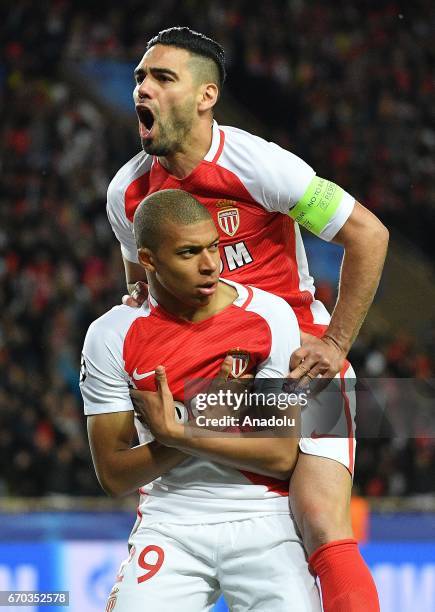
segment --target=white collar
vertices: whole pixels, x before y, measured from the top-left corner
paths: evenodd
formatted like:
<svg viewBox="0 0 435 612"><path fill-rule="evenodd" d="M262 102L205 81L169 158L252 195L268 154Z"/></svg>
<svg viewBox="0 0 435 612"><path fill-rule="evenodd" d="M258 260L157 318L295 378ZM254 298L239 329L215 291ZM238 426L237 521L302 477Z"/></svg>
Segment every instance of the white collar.
<svg viewBox="0 0 435 612"><path fill-rule="evenodd" d="M220 139L221 141L219 126L215 120L213 120L212 129L212 140L210 148L204 158L204 161L212 162L215 157L220 145Z"/></svg>

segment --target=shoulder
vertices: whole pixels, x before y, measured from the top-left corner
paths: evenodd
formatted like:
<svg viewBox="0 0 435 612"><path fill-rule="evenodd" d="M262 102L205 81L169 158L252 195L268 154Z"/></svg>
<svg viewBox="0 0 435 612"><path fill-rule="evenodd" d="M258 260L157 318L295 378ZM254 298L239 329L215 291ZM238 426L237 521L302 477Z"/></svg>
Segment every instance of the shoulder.
<svg viewBox="0 0 435 612"><path fill-rule="evenodd" d="M271 338L271 349L276 357L278 354L283 360L283 372L286 372L288 367L288 359L292 352L300 346L300 330L298 321L294 311L288 303L280 297L256 288L252 288L253 295L249 309L251 309L263 318L268 327Z"/></svg>
<svg viewBox="0 0 435 612"><path fill-rule="evenodd" d="M224 133L225 138L223 151L220 160L235 155L241 159L244 159L248 164L253 158L266 155L268 149L271 144L262 138L244 130L230 126L220 126L220 130Z"/></svg>
<svg viewBox="0 0 435 612"><path fill-rule="evenodd" d="M233 126L219 126L219 129L224 132L225 137L225 141L237 143L248 142L255 143L258 145L267 144L267 141L262 138L244 130Z"/></svg>
<svg viewBox="0 0 435 612"><path fill-rule="evenodd" d="M137 178L150 170L152 162L152 157L143 151L141 151L137 154L121 167L115 175L109 185L108 190L108 203L109 205L115 200L122 196L129 185Z"/></svg>
<svg viewBox="0 0 435 612"><path fill-rule="evenodd" d="M257 312L263 316L268 322L275 321L278 323L292 321L297 323L296 315L290 305L285 300L278 296L255 287L251 287L252 293L252 300L247 309Z"/></svg>
<svg viewBox="0 0 435 612"><path fill-rule="evenodd" d="M85 350L98 344L102 348L116 345L121 347L129 330L137 319L149 316L149 308L144 306L140 308L133 308L123 305L118 305L113 308L92 322L88 329L85 340L84 346Z"/></svg>
<svg viewBox="0 0 435 612"><path fill-rule="evenodd" d="M233 172L245 186L254 199L268 210L287 214L289 208L295 204L304 193L315 172L306 162L293 153L284 149L276 144L242 130L225 126L221 128L225 136L224 148L217 164L222 167Z"/></svg>
<svg viewBox="0 0 435 612"><path fill-rule="evenodd" d="M267 321L275 319L278 322L291 320L297 322L296 316L290 305L283 299L276 295L253 286L247 286L228 279L223 279L227 283L236 288L239 294L239 298L233 303L248 312L253 312L259 315Z"/></svg>
<svg viewBox="0 0 435 612"><path fill-rule="evenodd" d="M237 153L244 156L247 160L255 161L261 159L266 163L273 163L278 159L283 159L288 163L299 165L301 162L309 167L303 160L293 153L281 147L275 143L241 129L230 126L219 126L225 136L224 148L223 153Z"/></svg>

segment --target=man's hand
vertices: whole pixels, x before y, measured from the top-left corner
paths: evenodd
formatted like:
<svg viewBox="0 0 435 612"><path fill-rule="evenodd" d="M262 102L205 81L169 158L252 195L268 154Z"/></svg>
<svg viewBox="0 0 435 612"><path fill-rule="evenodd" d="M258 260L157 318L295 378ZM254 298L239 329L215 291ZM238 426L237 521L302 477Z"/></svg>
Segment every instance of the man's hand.
<svg viewBox="0 0 435 612"><path fill-rule="evenodd" d="M217 393L221 390L227 390L236 391L240 393L245 390L250 391L254 378L254 374L245 374L237 378L230 378L230 376L233 364L233 358L231 355L227 355L222 363L218 375L214 378L209 387L207 393Z"/></svg>
<svg viewBox="0 0 435 612"><path fill-rule="evenodd" d="M139 281L135 283L134 288L130 295L124 295L122 298L122 304L135 308L139 308L148 297L148 286L144 281Z"/></svg>
<svg viewBox="0 0 435 612"><path fill-rule="evenodd" d="M221 398L221 402L212 402L200 411L196 410L194 415L202 414L209 419L219 419L222 417L241 416L245 407L243 404L238 407L238 411L234 411L234 402L235 396L239 397L250 392L253 386L254 374L247 374L243 375L238 378L231 378L230 376L233 364L233 356L227 355L222 363L218 374L211 382L205 392L206 397L214 396ZM211 429L217 431L227 430L227 426L201 426L201 430L206 429ZM195 421L191 424L195 429Z"/></svg>
<svg viewBox="0 0 435 612"><path fill-rule="evenodd" d="M326 335L321 339L306 333L301 333L302 346L291 354L288 379L298 382L298 386L305 386L320 375L325 379L331 379L341 370L345 362L346 354L333 339Z"/></svg>
<svg viewBox="0 0 435 612"><path fill-rule="evenodd" d="M164 366L158 366L155 371L155 378L157 391L153 392L136 390L130 390L130 394L134 407L140 419L145 421L151 432L158 441L167 446L175 446L175 442L183 435L183 426L175 421L175 407L173 397L168 385Z"/></svg>

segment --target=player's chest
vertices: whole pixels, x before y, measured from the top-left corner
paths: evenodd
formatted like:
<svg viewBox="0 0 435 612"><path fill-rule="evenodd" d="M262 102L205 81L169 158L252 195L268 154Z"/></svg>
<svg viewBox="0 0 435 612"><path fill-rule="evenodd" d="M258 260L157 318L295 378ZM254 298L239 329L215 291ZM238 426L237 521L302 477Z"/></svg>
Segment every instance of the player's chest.
<svg viewBox="0 0 435 612"><path fill-rule="evenodd" d="M155 390L154 375L155 368L159 365L165 366L169 384L172 392L177 399L183 400L186 388L197 379L211 379L217 375L227 354L231 354L233 358L232 376L236 378L246 373L255 373L258 367L269 355L271 339L268 327L264 325L263 320L255 317L235 317L239 309L233 308L220 320L202 324L179 324L173 321L158 322L158 326L147 320L144 329L136 329L127 340L124 350L125 370L135 386L143 390Z"/></svg>
<svg viewBox="0 0 435 612"><path fill-rule="evenodd" d="M208 209L218 229L222 246L258 238L269 233L270 227L276 225L276 219L283 216L266 211L263 206L256 202L235 175L213 165L205 165L196 169L190 176L183 180L179 180L168 174L158 164L153 166L148 177L136 181L125 191L125 209L128 217L131 222L136 209L140 202L148 195L166 189L179 189L190 193Z"/></svg>

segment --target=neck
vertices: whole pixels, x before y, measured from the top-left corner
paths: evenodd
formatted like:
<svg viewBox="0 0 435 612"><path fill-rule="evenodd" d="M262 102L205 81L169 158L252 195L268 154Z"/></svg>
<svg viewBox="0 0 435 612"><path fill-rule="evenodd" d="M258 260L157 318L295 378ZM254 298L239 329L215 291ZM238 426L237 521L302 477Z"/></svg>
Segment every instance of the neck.
<svg viewBox="0 0 435 612"><path fill-rule="evenodd" d="M189 175L204 158L211 146L213 133L213 126L212 119L208 116L199 120L197 125L192 128L188 135L180 145L180 148L175 152L163 157L159 157L159 161L164 168L171 174L180 179L184 178Z"/></svg>
<svg viewBox="0 0 435 612"><path fill-rule="evenodd" d="M199 322L209 318L217 314L234 302L238 295L236 289L225 283L219 282L216 292L209 298L204 296L203 302L198 301L198 304L185 304L169 292L160 284L156 278L149 277L149 289L152 296L167 312L181 319L191 322Z"/></svg>

